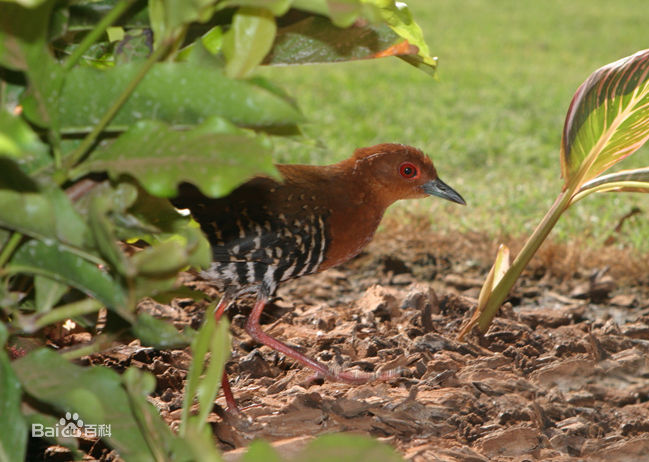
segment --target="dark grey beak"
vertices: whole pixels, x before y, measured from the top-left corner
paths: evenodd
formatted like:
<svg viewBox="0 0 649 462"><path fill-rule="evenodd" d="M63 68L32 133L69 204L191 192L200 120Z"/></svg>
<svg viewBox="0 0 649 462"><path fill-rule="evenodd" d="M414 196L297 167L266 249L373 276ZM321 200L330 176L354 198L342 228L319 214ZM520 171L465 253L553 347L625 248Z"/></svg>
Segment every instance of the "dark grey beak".
<svg viewBox="0 0 649 462"><path fill-rule="evenodd" d="M423 184L421 187L425 193L443 198L448 200L462 205L466 205L466 203L462 197L453 189L438 178Z"/></svg>

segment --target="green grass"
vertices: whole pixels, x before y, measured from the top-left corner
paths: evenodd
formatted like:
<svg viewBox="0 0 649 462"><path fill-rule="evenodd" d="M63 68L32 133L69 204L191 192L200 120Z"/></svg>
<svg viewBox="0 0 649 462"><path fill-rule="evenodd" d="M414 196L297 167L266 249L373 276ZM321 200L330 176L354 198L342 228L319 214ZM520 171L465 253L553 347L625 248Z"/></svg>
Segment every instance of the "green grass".
<svg viewBox="0 0 649 462"><path fill-rule="evenodd" d="M531 233L560 190L559 146L565 113L576 88L597 68L649 46L649 17L645 0L546 0L539 2L512 0L409 0L409 5L425 34L433 54L441 59L436 80L395 58L331 65L303 66L262 69L262 74L273 79L293 94L310 122L305 131L313 138L313 146L283 145L279 161L326 163L346 158L355 147L385 142L398 142L415 145L431 155L443 179L461 193L470 205L466 209L434 200L405 202L402 206L435 217L430 225L439 230L474 230L515 235ZM552 235L563 239L580 238L596 246L612 231L620 217L635 206L645 207L647 197L639 194L606 194L586 199L563 216ZM649 218L646 211L626 222L619 244L649 250ZM646 146L619 166L623 168L649 165L649 150Z"/></svg>

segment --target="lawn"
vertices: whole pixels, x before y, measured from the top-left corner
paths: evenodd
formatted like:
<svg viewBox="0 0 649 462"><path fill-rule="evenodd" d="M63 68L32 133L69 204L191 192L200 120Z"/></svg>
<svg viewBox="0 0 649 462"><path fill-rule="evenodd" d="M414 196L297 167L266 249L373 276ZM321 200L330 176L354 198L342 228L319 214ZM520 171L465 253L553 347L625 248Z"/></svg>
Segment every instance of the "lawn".
<svg viewBox="0 0 649 462"><path fill-rule="evenodd" d="M407 2L425 34L433 54L439 57L439 70L435 80L395 58L342 64L270 68L261 71L292 93L310 122L305 128L310 144L281 145L279 160L315 163L335 162L347 156L355 147L384 142L400 142L417 146L431 155L443 179L463 194L470 207L462 208L435 200L406 202L390 212L408 209L431 216L431 227L440 230L480 230L492 235L530 233L561 189L559 149L564 116L576 88L597 68L649 46L647 1L635 0L608 2L601 0L494 1L482 0L412 0ZM639 194L608 194L586 199L563 216L552 235L561 239L578 239L597 246L610 234L620 218L634 207L644 208L647 198ZM625 223L617 244L649 251L647 214L642 212ZM649 165L649 149L645 147L621 164L621 168Z"/></svg>

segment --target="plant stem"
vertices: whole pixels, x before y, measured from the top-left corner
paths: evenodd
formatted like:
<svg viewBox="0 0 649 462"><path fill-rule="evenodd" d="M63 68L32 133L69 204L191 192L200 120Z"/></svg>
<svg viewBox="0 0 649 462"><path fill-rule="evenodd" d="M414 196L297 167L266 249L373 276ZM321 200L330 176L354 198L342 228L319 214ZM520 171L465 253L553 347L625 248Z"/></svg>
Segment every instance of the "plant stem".
<svg viewBox="0 0 649 462"><path fill-rule="evenodd" d="M90 313L97 311L104 306L102 303L95 299L87 298L80 301L68 304L55 309L39 317L34 324L35 331L50 324L77 316Z"/></svg>
<svg viewBox="0 0 649 462"><path fill-rule="evenodd" d="M105 31L110 26L129 8L133 1L134 0L120 0L97 24L84 38L81 42L72 52L65 62L63 66L64 71L69 71L85 53Z"/></svg>
<svg viewBox="0 0 649 462"><path fill-rule="evenodd" d="M550 209L546 214L517 256L513 263L500 282L494 289L482 313L478 322L479 327L482 332L486 331L493 318L522 272L538 249L544 241L558 220L561 215L569 205L572 194L572 190L566 190L561 192Z"/></svg>
<svg viewBox="0 0 649 462"><path fill-rule="evenodd" d="M3 248L0 254L0 267L3 267L9 259L20 242L23 236L22 233L14 232L9 239Z"/></svg>
<svg viewBox="0 0 649 462"><path fill-rule="evenodd" d="M140 69L132 81L128 85L113 104L107 111L102 118L88 135L84 139L77 149L64 159L64 166L68 169L76 165L83 160L91 146L94 144L99 135L125 103L137 86L156 62L168 52L170 44L166 43L154 51Z"/></svg>
<svg viewBox="0 0 649 462"><path fill-rule="evenodd" d="M89 344L77 347L68 348L61 352L61 356L67 360L71 360L102 351L110 347L116 336L115 334L100 334Z"/></svg>

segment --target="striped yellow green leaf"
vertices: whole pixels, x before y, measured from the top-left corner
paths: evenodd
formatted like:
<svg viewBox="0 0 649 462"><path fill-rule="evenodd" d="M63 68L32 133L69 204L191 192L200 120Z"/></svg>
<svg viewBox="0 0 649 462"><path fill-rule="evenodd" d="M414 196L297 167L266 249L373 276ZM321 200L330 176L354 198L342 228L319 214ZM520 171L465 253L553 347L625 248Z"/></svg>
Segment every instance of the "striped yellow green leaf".
<svg viewBox="0 0 649 462"><path fill-rule="evenodd" d="M573 98L566 117L561 145L561 162L562 174L566 182L566 188L577 186L592 179L642 146L649 137L649 48L607 65L595 71L579 88Z"/></svg>

